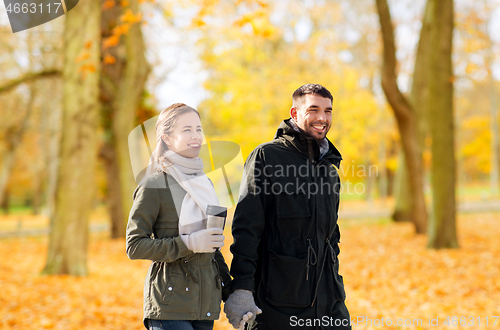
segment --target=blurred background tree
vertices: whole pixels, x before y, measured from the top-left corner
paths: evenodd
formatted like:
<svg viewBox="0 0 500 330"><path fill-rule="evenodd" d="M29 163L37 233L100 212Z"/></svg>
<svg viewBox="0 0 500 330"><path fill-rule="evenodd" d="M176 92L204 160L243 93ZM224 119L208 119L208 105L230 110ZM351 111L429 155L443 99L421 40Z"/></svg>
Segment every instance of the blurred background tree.
<svg viewBox="0 0 500 330"><path fill-rule="evenodd" d="M136 114L145 94L144 86L150 69L145 57L145 47L142 33L139 23L142 15L139 11L139 2L135 0L117 3L111 0L103 0L102 8L101 35L104 39L101 48L101 58L103 62L100 78L100 91L101 113L103 131L103 141L99 155L105 166L107 179L106 200L111 221L111 238L124 237L127 216L132 204L132 195L136 185L132 172L128 148L128 134L137 125Z"/></svg>
<svg viewBox="0 0 500 330"><path fill-rule="evenodd" d="M64 35L64 60L62 78L63 85L62 96L62 118L59 159L54 213L50 219L51 223L48 255L43 274L57 274L87 275L88 219L93 202L94 181L88 179L94 177L96 159L98 118L99 110L98 87L100 66L99 61L99 45L101 39L99 35L100 5L99 0L89 0L81 4L79 10L70 11L66 16Z"/></svg>

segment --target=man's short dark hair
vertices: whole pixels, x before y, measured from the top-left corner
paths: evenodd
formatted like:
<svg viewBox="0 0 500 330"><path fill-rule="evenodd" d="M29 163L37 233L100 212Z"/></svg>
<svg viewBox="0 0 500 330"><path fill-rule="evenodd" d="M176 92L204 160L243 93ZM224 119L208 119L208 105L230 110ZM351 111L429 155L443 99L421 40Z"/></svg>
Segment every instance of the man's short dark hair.
<svg viewBox="0 0 500 330"><path fill-rule="evenodd" d="M323 86L319 84L305 84L307 85L303 85L296 90L295 91L292 96L293 101L295 105L298 100L302 98L307 94L316 94L322 96L320 97L329 98L333 103L333 97L331 93Z"/></svg>

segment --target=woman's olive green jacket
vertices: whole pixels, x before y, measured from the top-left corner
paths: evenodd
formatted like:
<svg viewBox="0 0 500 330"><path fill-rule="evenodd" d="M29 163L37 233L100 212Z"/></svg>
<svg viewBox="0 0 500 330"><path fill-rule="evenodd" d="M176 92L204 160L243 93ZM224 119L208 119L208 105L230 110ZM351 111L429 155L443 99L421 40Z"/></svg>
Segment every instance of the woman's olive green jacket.
<svg viewBox="0 0 500 330"><path fill-rule="evenodd" d="M171 176L162 172L158 172L153 174L141 185L134 191L134 202L129 216L126 233L126 251L129 259L147 259L152 261L145 280L144 291L144 323L147 318L161 320L215 320L219 318L221 300L224 290L224 301L228 294L230 278L229 271L222 255L219 251L212 253L194 253L188 249L179 236L178 227L178 214L176 210L176 205L180 208L186 192Z"/></svg>

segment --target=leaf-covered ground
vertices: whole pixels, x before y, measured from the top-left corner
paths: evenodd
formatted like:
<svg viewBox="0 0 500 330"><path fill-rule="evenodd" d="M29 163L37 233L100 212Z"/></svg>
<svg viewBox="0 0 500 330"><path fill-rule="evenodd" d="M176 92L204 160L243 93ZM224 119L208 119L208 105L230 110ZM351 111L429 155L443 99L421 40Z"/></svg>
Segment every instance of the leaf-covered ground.
<svg viewBox="0 0 500 330"><path fill-rule="evenodd" d="M368 221L352 220L341 222L341 272L344 278L348 298L346 302L353 319L360 320L353 329L500 329L500 319L494 320L500 312L500 215L492 213L488 214L460 215L458 221L460 250L429 250L425 248L426 240L424 236L414 236L411 225ZM124 250L124 240L108 240L104 233L92 234L89 251L89 276L82 278L63 276L39 276L45 261L47 246L47 237L0 239L0 329L128 329L142 329L142 292L149 261L129 261ZM232 329L222 315L214 329ZM227 242L223 249L226 259L230 260L228 249L231 236L227 233ZM438 317L438 326L432 326L427 322ZM449 326L444 323L449 315ZM392 326L386 326L390 319ZM403 325L397 326L398 319Z"/></svg>

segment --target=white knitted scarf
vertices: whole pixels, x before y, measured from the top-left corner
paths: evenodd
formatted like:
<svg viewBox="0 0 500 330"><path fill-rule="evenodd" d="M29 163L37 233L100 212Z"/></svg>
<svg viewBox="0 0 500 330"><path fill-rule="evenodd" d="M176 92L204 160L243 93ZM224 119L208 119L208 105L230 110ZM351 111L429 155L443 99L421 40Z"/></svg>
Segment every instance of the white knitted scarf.
<svg viewBox="0 0 500 330"><path fill-rule="evenodd" d="M219 205L219 200L211 183L203 171L203 162L200 157L188 158L182 156L168 149L159 160L162 170L173 177L187 193L183 199L179 217L179 235L191 233L205 228L206 210L208 205Z"/></svg>

